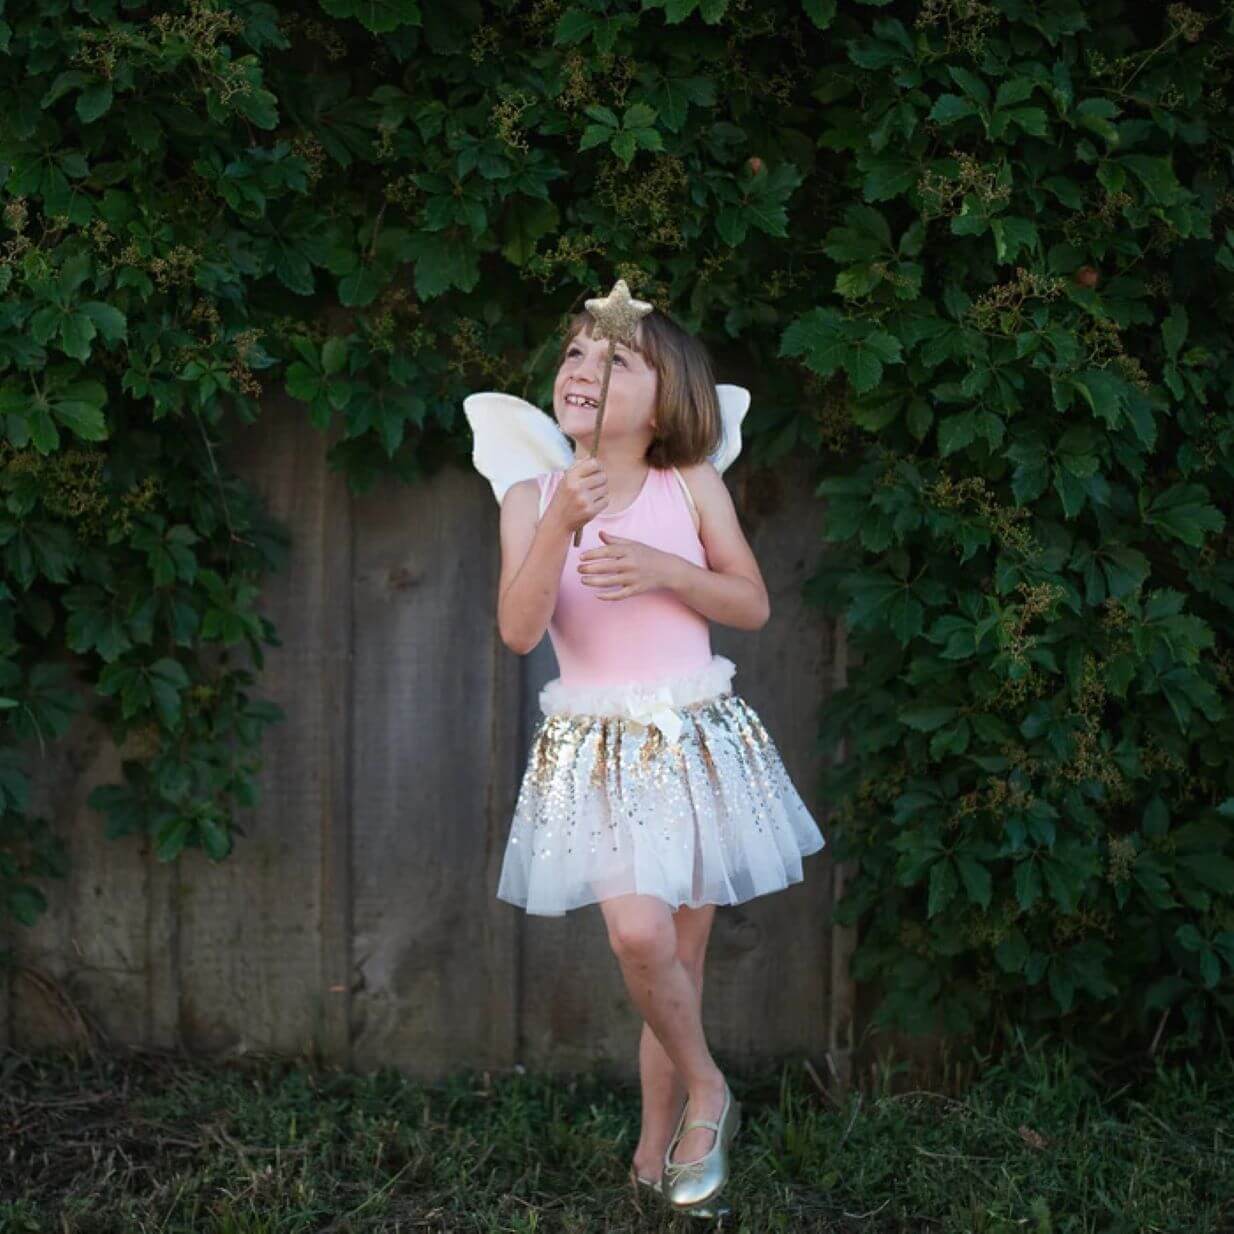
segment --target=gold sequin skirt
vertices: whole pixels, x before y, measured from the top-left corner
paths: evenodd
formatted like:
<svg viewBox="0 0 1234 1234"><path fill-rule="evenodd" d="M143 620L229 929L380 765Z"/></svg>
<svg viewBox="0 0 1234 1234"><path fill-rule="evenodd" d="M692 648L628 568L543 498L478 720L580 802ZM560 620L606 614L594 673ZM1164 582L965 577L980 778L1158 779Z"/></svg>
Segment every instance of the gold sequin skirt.
<svg viewBox="0 0 1234 1234"><path fill-rule="evenodd" d="M533 732L495 895L534 914L558 916L574 908L630 892L659 896L672 907L738 903L802 881L802 858L824 847L824 837L788 775L775 744L756 712L731 686L735 663L715 654L702 670L653 682L611 687L567 686L557 677L540 691L541 716Z"/></svg>

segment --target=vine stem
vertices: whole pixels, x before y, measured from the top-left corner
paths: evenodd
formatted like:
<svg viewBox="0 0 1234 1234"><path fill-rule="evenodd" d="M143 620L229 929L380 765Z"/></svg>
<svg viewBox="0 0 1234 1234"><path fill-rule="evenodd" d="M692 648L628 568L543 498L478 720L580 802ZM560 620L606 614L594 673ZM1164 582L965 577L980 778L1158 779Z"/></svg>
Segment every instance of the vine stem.
<svg viewBox="0 0 1234 1234"><path fill-rule="evenodd" d="M1120 84L1119 90L1124 93L1140 71L1160 53L1181 36L1181 31L1176 29L1169 35L1157 47L1150 49L1128 78Z"/></svg>
<svg viewBox="0 0 1234 1234"><path fill-rule="evenodd" d="M213 446L208 435L199 410L194 407L193 416L199 426L217 489L225 523L229 533L229 541L236 543L252 544L251 540L237 534L230 513L214 453Z"/></svg>

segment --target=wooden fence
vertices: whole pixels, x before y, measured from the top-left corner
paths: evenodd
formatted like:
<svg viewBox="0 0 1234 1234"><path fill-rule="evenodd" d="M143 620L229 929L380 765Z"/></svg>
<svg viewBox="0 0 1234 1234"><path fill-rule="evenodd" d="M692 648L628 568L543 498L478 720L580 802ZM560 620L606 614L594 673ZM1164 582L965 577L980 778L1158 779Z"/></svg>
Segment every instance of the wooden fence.
<svg viewBox="0 0 1234 1234"><path fill-rule="evenodd" d="M261 602L283 643L268 650L259 693L281 704L288 718L266 732L260 799L231 858L214 865L196 849L161 864L145 837L105 838L102 817L84 803L96 784L119 781L122 756L97 722L83 715L67 738L29 756L37 774L33 806L69 840L73 866L69 880L48 885L51 909L34 928L7 927L19 964L0 994L0 1042L31 1049L96 1034L107 1041L209 1053L309 1053L360 1071L388 1064L425 1079L464 1068L532 1067L567 1072L603 1065L634 1075L639 1025L595 905L555 918L534 918L495 898L494 889L541 684L556 672L549 639L524 658L503 647L495 626L499 512L488 484L469 468L449 468L423 486L384 482L366 495L351 496L299 404L275 399L255 427L239 430L228 463L258 490L293 538L288 568L270 579ZM847 967L852 932L827 924L842 873L828 848L806 859L803 884L716 912L704 991L704 1021L716 1057L738 1065L801 1056L847 1078L855 1005ZM713 646L738 664L734 685L767 721L792 777L827 833L827 814L817 789L816 715L846 670L843 635L804 604L799 591L821 551L821 514L805 463L754 472L743 458L725 475L771 594L772 618L757 634L713 626Z"/></svg>

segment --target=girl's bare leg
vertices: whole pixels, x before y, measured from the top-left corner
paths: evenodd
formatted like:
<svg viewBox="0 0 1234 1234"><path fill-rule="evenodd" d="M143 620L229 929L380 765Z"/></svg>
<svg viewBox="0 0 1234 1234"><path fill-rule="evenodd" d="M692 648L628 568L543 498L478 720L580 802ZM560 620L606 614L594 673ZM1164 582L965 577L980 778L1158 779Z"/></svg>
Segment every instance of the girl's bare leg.
<svg viewBox="0 0 1234 1234"><path fill-rule="evenodd" d="M675 1127L686 1092L686 1085L649 1025L643 1022L639 1047L639 1070L642 1095L641 1136L634 1152L633 1165L639 1176L653 1180L660 1178L664 1153ZM693 981L701 1013L701 1004L705 955L716 906L709 904L696 909L683 905L673 915L677 931L677 955Z"/></svg>
<svg viewBox="0 0 1234 1234"><path fill-rule="evenodd" d="M611 944L631 997L685 1085L689 1100L686 1121L703 1118L717 1121L724 1105L725 1079L709 1051L702 1028L700 991L678 954L678 932L671 908L659 897L637 894L624 894L600 901ZM714 1144L714 1132L698 1127L682 1137L671 1159L684 1162L703 1156Z"/></svg>

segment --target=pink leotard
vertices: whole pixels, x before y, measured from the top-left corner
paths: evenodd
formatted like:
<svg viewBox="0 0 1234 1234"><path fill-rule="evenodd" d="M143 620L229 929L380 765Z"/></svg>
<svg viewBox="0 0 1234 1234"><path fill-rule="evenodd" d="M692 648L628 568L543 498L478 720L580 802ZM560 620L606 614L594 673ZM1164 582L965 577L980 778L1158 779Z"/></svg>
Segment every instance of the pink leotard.
<svg viewBox="0 0 1234 1234"><path fill-rule="evenodd" d="M601 600L578 572L579 554L602 545L599 529L673 553L705 569L706 552L692 520L692 501L677 468L650 468L634 501L623 510L600 513L583 526L580 546L569 545L561 577L557 603L548 627L563 685L608 685L659 680L704 669L713 661L708 619L662 587L618 600ZM540 515L544 512L564 472L554 471L535 476L540 492Z"/></svg>

